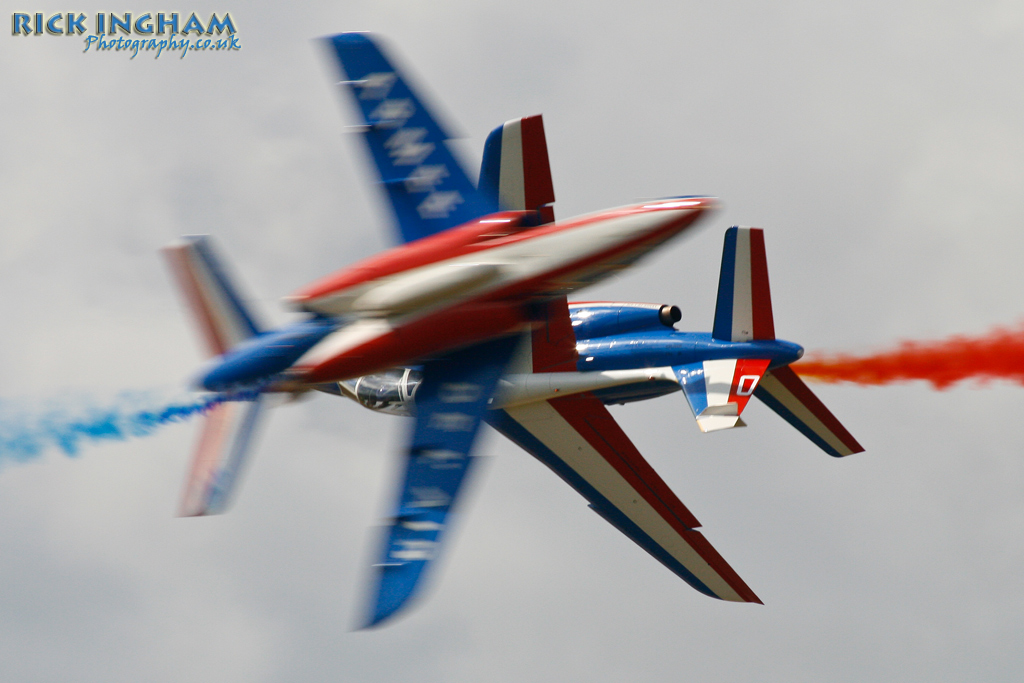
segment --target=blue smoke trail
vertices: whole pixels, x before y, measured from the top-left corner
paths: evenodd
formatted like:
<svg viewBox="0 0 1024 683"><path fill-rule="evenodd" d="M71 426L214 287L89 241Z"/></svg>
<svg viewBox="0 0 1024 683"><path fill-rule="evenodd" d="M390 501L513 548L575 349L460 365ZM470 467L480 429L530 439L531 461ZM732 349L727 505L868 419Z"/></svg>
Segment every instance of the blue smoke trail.
<svg viewBox="0 0 1024 683"><path fill-rule="evenodd" d="M7 460L22 462L31 460L50 448L56 447L69 456L76 456L85 442L122 441L132 437L143 437L151 434L161 426L185 421L197 415L205 414L218 405L228 401L252 401L259 394L255 390L212 395L158 402L151 395L144 393L124 393L106 407L95 406L95 399L79 398L77 407L51 402L44 408L26 409L23 403L0 401L0 464Z"/></svg>

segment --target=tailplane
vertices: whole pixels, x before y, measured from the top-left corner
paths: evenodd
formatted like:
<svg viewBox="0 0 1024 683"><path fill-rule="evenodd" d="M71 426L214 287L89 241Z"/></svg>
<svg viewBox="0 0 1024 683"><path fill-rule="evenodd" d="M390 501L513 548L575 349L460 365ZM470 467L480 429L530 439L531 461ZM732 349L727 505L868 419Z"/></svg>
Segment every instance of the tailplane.
<svg viewBox="0 0 1024 683"><path fill-rule="evenodd" d="M246 462L260 417L264 411L267 398L266 394L260 394L251 402L225 402L216 406L207 413L185 485L179 511L180 516L202 516L222 513L226 510L237 481Z"/></svg>
<svg viewBox="0 0 1024 683"><path fill-rule="evenodd" d="M770 371L756 387L754 395L827 453L836 458L865 451L862 447L788 365Z"/></svg>
<svg viewBox="0 0 1024 683"><path fill-rule="evenodd" d="M260 333L260 327L246 306L206 236L190 236L164 248L163 252L203 340L209 357L223 355L239 344ZM255 431L266 402L266 395L257 393L254 400L243 401L230 400L217 404L206 413L180 507L180 516L199 516L219 513L224 511L252 446Z"/></svg>
<svg viewBox="0 0 1024 683"><path fill-rule="evenodd" d="M744 358L722 358L678 366L673 369L702 431L709 432L745 425L739 417L751 397L755 396L831 456L840 457L865 450L860 445L788 365L777 360L774 368L770 359ZM726 232L712 339L721 342L773 342L775 333L763 231L756 228L731 227Z"/></svg>
<svg viewBox="0 0 1024 683"><path fill-rule="evenodd" d="M243 341L258 334L260 329L214 252L207 236L188 236L162 250L181 292L205 343L209 356L221 355Z"/></svg>

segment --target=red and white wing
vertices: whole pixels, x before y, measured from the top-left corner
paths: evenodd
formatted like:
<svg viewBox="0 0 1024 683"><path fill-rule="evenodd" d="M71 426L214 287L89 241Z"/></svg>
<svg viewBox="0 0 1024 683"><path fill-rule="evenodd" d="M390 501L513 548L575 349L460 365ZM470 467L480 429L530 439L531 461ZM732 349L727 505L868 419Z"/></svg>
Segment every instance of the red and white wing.
<svg viewBox="0 0 1024 683"><path fill-rule="evenodd" d="M487 420L499 431L539 459L587 499L594 510L700 592L724 600L740 602L762 602L696 528L700 524L637 450L600 401L589 392L491 412Z"/></svg>

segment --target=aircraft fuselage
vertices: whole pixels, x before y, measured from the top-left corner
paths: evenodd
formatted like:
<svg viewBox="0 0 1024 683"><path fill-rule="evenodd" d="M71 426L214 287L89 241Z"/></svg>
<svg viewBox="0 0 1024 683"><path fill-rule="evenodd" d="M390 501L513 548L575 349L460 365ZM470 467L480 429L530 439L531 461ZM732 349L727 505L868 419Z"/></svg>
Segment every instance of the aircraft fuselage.
<svg viewBox="0 0 1024 683"><path fill-rule="evenodd" d="M530 302L571 292L614 274L690 227L716 203L712 198L686 197L627 206L531 228L527 224L534 212L503 212L490 215L451 230L397 247L318 281L289 298L291 304L318 317L299 325L284 343L275 337L294 328L258 336L225 356L199 380L208 390L222 390L264 380L282 390L293 390L370 374L528 328L534 321Z"/></svg>

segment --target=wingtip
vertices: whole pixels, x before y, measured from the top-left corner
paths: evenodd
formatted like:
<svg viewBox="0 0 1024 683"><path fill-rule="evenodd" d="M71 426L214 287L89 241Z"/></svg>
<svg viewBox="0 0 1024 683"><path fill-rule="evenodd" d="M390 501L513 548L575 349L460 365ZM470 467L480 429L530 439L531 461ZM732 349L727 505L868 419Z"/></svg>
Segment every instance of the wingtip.
<svg viewBox="0 0 1024 683"><path fill-rule="evenodd" d="M406 605L410 596L398 602L385 600L383 595L379 595L376 602L362 624L355 629L358 630L369 630L381 627L387 622L393 619Z"/></svg>
<svg viewBox="0 0 1024 683"><path fill-rule="evenodd" d="M352 47L358 47L373 43L370 32L348 32L324 36L323 40L327 41L339 46Z"/></svg>

